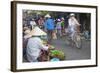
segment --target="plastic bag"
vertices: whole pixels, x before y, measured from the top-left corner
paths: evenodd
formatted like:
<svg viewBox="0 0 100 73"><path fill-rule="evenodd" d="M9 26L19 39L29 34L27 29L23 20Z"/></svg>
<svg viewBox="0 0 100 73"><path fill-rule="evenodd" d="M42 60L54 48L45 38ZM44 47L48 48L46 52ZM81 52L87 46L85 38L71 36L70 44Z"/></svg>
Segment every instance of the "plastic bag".
<svg viewBox="0 0 100 73"><path fill-rule="evenodd" d="M55 32L52 34L52 38L54 39L57 39L57 36Z"/></svg>

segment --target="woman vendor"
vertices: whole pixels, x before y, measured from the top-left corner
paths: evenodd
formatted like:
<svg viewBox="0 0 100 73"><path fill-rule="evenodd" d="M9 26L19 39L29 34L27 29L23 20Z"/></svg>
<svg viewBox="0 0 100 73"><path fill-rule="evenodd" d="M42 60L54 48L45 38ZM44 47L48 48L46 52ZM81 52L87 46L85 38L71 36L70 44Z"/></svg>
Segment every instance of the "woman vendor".
<svg viewBox="0 0 100 73"><path fill-rule="evenodd" d="M28 40L26 52L27 60L30 62L38 62L38 60L37 60L41 53L41 50L48 50L48 46L45 46L40 38L40 36L45 35L46 35L46 33L42 31L39 27L35 26L37 27L33 27L35 28L27 35L26 34L26 38L28 35L30 38ZM31 36L33 37L30 37Z"/></svg>

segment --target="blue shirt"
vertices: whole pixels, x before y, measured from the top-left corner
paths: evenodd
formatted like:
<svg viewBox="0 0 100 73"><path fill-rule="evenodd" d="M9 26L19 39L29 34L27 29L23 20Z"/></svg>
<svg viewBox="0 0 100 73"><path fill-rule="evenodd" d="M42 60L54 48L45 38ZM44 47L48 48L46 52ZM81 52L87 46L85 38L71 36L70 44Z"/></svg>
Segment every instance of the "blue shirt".
<svg viewBox="0 0 100 73"><path fill-rule="evenodd" d="M45 23L45 28L48 30L53 30L54 28L54 20L52 19L47 19Z"/></svg>

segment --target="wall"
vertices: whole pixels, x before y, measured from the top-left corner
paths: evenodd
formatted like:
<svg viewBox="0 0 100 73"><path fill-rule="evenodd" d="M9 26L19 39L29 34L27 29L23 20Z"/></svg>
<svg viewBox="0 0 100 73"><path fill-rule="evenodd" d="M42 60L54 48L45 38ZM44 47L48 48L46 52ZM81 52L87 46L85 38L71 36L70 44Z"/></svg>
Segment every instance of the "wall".
<svg viewBox="0 0 100 73"><path fill-rule="evenodd" d="M11 30L10 26L11 28L10 23L10 7L11 9L10 5L10 1L12 0L0 0L0 73L12 73L10 70L10 33L11 35L10 28ZM69 69L56 70L40 71L35 71L34 73L42 73L40 72L47 73L53 73L51 72L55 73L53 72L64 73L84 73L88 72L93 73L99 73L100 71L100 65L97 67L85 68ZM30 0L30 1L45 2L49 2L56 3L54 2L59 3L76 4L91 5L98 5L100 8L99 3L100 5L99 0ZM100 18L100 14L98 14L98 21ZM100 39L100 38L98 38L98 44ZM100 50L98 47L98 52L100 52ZM100 57L98 59L100 64ZM28 73L32 73L34 72L25 72ZM98 25L98 26L99 29L100 25ZM100 9L99 12L97 13L100 13ZM100 23L100 20L99 22L98 24ZM100 55L100 53L97 54ZM99 35L100 37L100 34L98 34ZM100 29L99 30L100 32Z"/></svg>

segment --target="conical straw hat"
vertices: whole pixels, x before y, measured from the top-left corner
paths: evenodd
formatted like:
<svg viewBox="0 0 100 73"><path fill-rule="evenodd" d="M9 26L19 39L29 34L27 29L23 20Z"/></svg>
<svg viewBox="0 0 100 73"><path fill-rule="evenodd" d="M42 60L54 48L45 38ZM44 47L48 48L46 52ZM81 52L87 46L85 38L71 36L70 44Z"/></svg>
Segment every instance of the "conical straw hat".
<svg viewBox="0 0 100 73"><path fill-rule="evenodd" d="M39 36L48 35L46 33L37 26L33 28L33 30L28 34L31 34L33 36Z"/></svg>
<svg viewBox="0 0 100 73"><path fill-rule="evenodd" d="M50 18L51 17L48 13L47 15L44 16Z"/></svg>

